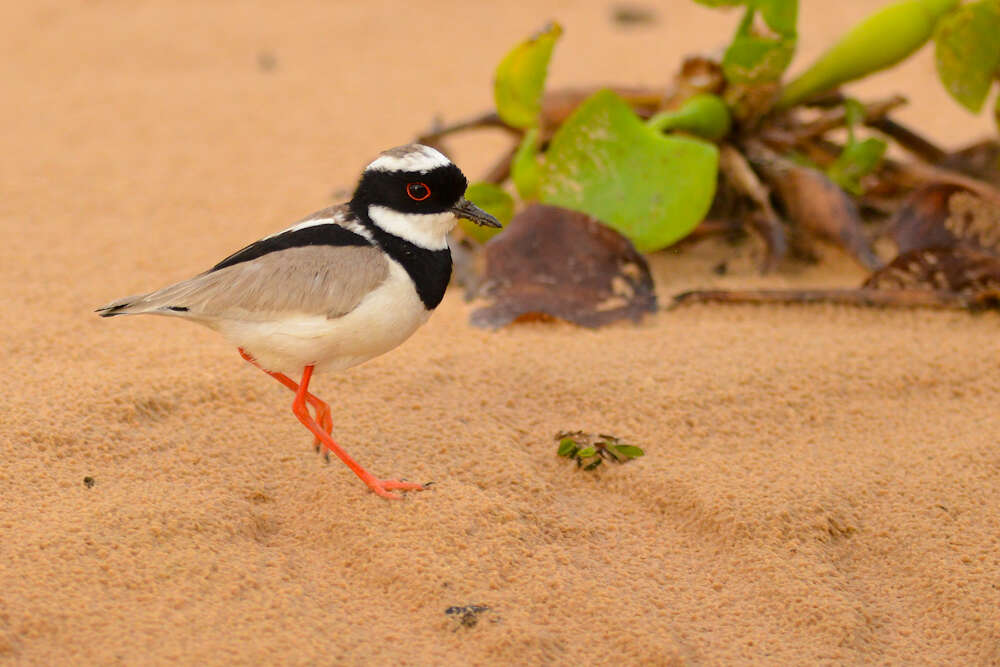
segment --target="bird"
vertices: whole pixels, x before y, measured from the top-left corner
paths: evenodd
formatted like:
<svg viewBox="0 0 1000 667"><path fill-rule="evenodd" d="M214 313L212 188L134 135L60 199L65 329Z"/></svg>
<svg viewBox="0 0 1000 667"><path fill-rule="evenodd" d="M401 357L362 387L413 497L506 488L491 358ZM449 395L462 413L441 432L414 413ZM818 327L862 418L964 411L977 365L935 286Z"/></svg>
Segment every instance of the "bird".
<svg viewBox="0 0 1000 667"><path fill-rule="evenodd" d="M500 221L465 198L467 180L460 169L440 151L422 144L406 144L382 152L364 168L350 200L309 215L285 229L247 245L199 275L152 292L118 299L95 310L101 316L149 314L185 319L211 328L235 345L243 359L256 366L295 393L291 412L314 435L317 451L333 452L375 493L390 500L404 497L394 491L420 491L427 486L397 479L379 479L355 461L332 439L332 415L329 405L308 390L314 373L342 371L396 348L420 327L442 300L451 276L452 262L447 236L461 217L481 226L500 228Z"/></svg>

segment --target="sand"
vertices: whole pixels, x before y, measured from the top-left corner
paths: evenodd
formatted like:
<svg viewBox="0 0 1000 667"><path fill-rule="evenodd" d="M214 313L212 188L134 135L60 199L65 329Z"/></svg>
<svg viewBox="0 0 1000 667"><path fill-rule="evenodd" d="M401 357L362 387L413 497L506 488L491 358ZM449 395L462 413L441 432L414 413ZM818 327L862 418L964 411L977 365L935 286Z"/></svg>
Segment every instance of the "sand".
<svg viewBox="0 0 1000 667"><path fill-rule="evenodd" d="M683 53L720 47L739 18L684 2L657 3L658 24L626 31L612 25L605 2L549 0L495 8L486 3L6 2L0 10L0 75L5 91L0 134L0 354L7 381L0 404L0 662L16 664L707 664L770 663L996 664L1000 662L1000 472L996 315L831 307L690 307L595 331L539 322L490 333L467 325L472 306L453 288L428 324L398 350L344 374L317 378L313 387L334 406L335 437L378 475L437 482L432 489L393 504L375 497L341 464L324 465L289 410L291 396L208 330L161 318L99 319L89 311L114 297L154 288L199 272L241 245L328 204L375 152L409 140L438 114L452 120L489 107L491 69L510 45L552 17L567 27L551 73L557 86L607 81L648 85L666 80ZM791 265L765 280L755 274L756 247L705 243L651 259L661 297L694 286L854 285L863 274L833 248L816 268ZM942 93L926 50L914 61L857 88L868 96L903 90L915 103L899 115L950 147L990 133L989 119L964 114ZM645 458L588 474L556 456L553 435L562 428L609 432L645 448ZM868 2L804 3L798 68L864 11ZM455 142L456 158L472 176L484 170L502 141L493 136ZM446 608L487 605L471 628ZM731 269L724 278L711 272L721 260Z"/></svg>

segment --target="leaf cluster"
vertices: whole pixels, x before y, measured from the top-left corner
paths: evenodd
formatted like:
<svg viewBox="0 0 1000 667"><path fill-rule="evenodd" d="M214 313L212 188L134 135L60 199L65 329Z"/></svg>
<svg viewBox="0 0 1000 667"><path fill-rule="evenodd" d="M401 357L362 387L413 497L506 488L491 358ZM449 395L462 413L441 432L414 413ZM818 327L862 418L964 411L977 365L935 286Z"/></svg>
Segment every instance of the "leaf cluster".
<svg viewBox="0 0 1000 667"><path fill-rule="evenodd" d="M906 99L898 95L866 103L843 95L838 87L892 66L933 40L938 74L947 91L964 107L978 112L1000 75L1000 0L899 0L878 8L847 31L804 71L789 79L785 74L797 47L798 0L694 0L712 8L742 8L743 16L721 59L688 56L667 88L645 89L606 87L578 90L547 90L548 68L564 29L555 22L516 46L499 62L494 79L495 112L421 137L426 143L440 142L448 132L489 125L502 127L517 140L484 179L470 186L467 196L506 224L528 210L570 210L587 215L623 236L640 252L654 252L698 232L704 234L746 232L760 236L767 248L761 271L772 270L788 256L809 260L816 256L810 245L814 237L838 244L870 272L883 268L864 222L893 215L910 191L936 181L955 182L956 170L977 178L1000 173L1000 161L975 166L993 149L990 145L974 154L948 153L889 116ZM890 157L890 143L917 156L931 169ZM591 320L586 308L598 312L608 304L595 298L573 321ZM463 226L471 240L487 242L492 231ZM514 285L510 275L492 275L492 283ZM537 281L522 285L524 292L548 289ZM525 311L513 309L509 321Z"/></svg>
<svg viewBox="0 0 1000 667"><path fill-rule="evenodd" d="M555 437L559 443L557 451L558 456L576 460L577 466L589 471L597 468L606 460L621 464L644 455L644 451L639 447L624 443L617 437L605 434L592 435L580 431L559 432Z"/></svg>

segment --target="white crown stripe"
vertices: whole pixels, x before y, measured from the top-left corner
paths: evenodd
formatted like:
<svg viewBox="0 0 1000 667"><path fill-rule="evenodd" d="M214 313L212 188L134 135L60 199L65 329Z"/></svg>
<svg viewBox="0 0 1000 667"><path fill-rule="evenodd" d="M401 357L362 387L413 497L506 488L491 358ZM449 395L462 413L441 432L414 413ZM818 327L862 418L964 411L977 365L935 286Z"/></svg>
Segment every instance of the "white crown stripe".
<svg viewBox="0 0 1000 667"><path fill-rule="evenodd" d="M413 150L402 155L396 155L384 154L369 164L366 170L379 171L396 171L427 172L437 168L447 166L451 164L450 160L438 151L432 148L421 145L415 145Z"/></svg>

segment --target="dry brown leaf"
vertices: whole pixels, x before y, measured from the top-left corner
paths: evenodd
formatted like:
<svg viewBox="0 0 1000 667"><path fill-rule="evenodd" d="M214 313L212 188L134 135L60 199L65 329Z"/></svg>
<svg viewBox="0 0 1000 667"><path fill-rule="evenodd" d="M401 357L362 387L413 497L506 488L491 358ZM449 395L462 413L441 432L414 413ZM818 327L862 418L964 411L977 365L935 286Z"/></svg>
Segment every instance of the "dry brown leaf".
<svg viewBox="0 0 1000 667"><path fill-rule="evenodd" d="M924 289L954 293L969 296L988 291L996 291L1000 286L1000 257L969 245L956 245L949 247L916 249L900 255L884 268L872 274L864 284L864 288L885 289Z"/></svg>
<svg viewBox="0 0 1000 667"><path fill-rule="evenodd" d="M963 149L948 154L936 164L942 167L956 171L966 175L989 183L996 187L1000 187L1000 141L993 139L988 139L973 144Z"/></svg>
<svg viewBox="0 0 1000 667"><path fill-rule="evenodd" d="M954 245L957 240L944 224L949 214L948 202L952 194L962 190L961 186L944 183L933 183L913 191L903 202L900 207L887 224L887 234L895 243L901 256L913 250L934 247L946 247Z"/></svg>
<svg viewBox="0 0 1000 667"><path fill-rule="evenodd" d="M802 227L823 238L837 243L863 266L871 270L882 265L861 227L860 214L853 200L820 171L805 166L791 165L784 171L784 176L773 182L787 208L788 215Z"/></svg>
<svg viewBox="0 0 1000 667"><path fill-rule="evenodd" d="M585 214L553 206L533 204L517 214L504 231L489 241L484 248L485 265L481 296L494 300L492 304L474 311L470 319L474 325L495 328L526 317L550 316L590 327L596 327L621 319L639 320L644 313L655 311L657 306L652 280L645 260L624 236Z"/></svg>
<svg viewBox="0 0 1000 667"><path fill-rule="evenodd" d="M784 227L770 203L770 191L760 180L744 156L732 144L724 143L720 146L720 155L719 168L724 178L723 182L726 186L753 202L757 210L744 217L750 222L750 227L760 234L766 245L766 254L761 266L761 273L767 273L775 269L787 254L788 246Z"/></svg>
<svg viewBox="0 0 1000 667"><path fill-rule="evenodd" d="M896 244L901 255L922 248L949 247L959 244L971 246L978 249L1000 255L1000 206L961 185L952 183L931 183L911 193L889 223L888 234Z"/></svg>
<svg viewBox="0 0 1000 667"><path fill-rule="evenodd" d="M861 218L857 206L852 199L823 173L815 169L797 164L780 156L759 142L749 140L745 147L751 162L758 167L783 202L788 216L802 229L839 245L867 269L874 270L882 266L861 226Z"/></svg>

